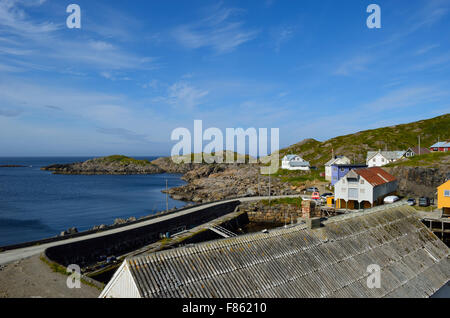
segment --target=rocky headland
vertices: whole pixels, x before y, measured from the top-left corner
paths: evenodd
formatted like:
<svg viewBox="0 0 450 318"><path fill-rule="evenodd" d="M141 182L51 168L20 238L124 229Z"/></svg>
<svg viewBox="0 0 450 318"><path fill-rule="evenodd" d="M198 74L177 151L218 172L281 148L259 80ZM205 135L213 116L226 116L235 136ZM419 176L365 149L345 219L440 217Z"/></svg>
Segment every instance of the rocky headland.
<svg viewBox="0 0 450 318"><path fill-rule="evenodd" d="M138 160L123 156L108 156L110 157L96 158L82 162L66 164L56 164L41 168L40 170L51 171L55 174L78 175L122 175L145 174L155 174L164 173L165 171L158 166L146 160Z"/></svg>

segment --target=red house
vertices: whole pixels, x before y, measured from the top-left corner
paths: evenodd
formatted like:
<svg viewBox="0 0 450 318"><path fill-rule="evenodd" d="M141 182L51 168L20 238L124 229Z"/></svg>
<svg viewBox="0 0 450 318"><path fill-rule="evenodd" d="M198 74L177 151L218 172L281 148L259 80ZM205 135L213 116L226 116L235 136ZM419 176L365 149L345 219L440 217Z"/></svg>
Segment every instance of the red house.
<svg viewBox="0 0 450 318"><path fill-rule="evenodd" d="M430 150L433 152L445 152L450 151L450 142L438 142L430 147Z"/></svg>

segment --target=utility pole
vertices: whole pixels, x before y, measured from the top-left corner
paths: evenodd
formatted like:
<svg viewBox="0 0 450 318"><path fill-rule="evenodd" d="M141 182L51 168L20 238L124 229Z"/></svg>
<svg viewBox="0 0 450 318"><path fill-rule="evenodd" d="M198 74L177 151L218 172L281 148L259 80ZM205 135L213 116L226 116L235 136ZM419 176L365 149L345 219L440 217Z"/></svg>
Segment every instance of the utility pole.
<svg viewBox="0 0 450 318"><path fill-rule="evenodd" d="M168 179L166 179L166 211L167 213L169 209L168 204Z"/></svg>
<svg viewBox="0 0 450 318"><path fill-rule="evenodd" d="M420 134L418 137L418 144L419 150L418 148L419 154L420 157L421 153L421 143Z"/></svg>
<svg viewBox="0 0 450 318"><path fill-rule="evenodd" d="M271 200L271 171L269 167L269 206L270 208Z"/></svg>

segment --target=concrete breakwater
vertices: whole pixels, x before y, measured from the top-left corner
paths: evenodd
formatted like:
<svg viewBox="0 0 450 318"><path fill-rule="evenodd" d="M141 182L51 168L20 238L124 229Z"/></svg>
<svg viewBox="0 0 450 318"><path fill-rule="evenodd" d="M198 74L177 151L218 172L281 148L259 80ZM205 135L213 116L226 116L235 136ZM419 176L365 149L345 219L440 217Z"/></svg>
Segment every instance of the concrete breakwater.
<svg viewBox="0 0 450 318"><path fill-rule="evenodd" d="M179 229L188 225L189 228L202 224L229 213L233 212L240 203L240 201L236 200L212 206L196 209L189 213L179 215L159 221L155 218L155 222L147 225L116 233L70 243L51 247L46 250L47 257L53 261L65 266L72 264L78 264L81 268L96 263L103 256L118 256L123 255L160 240L160 235L169 232L174 233Z"/></svg>

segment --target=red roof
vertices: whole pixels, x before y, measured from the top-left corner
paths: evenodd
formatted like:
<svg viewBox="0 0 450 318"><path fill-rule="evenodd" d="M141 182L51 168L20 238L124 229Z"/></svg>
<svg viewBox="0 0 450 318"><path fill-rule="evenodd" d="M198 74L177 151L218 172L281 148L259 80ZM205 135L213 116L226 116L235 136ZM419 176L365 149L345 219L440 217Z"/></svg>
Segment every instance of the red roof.
<svg viewBox="0 0 450 318"><path fill-rule="evenodd" d="M420 150L420 154L427 154L432 152L427 148L425 148L421 147ZM416 154L419 154L419 147L414 147L410 149Z"/></svg>
<svg viewBox="0 0 450 318"><path fill-rule="evenodd" d="M397 180L395 177L379 167L374 167L370 168L356 169L354 171L359 175L362 177L373 186L378 186L387 183L392 182Z"/></svg>

